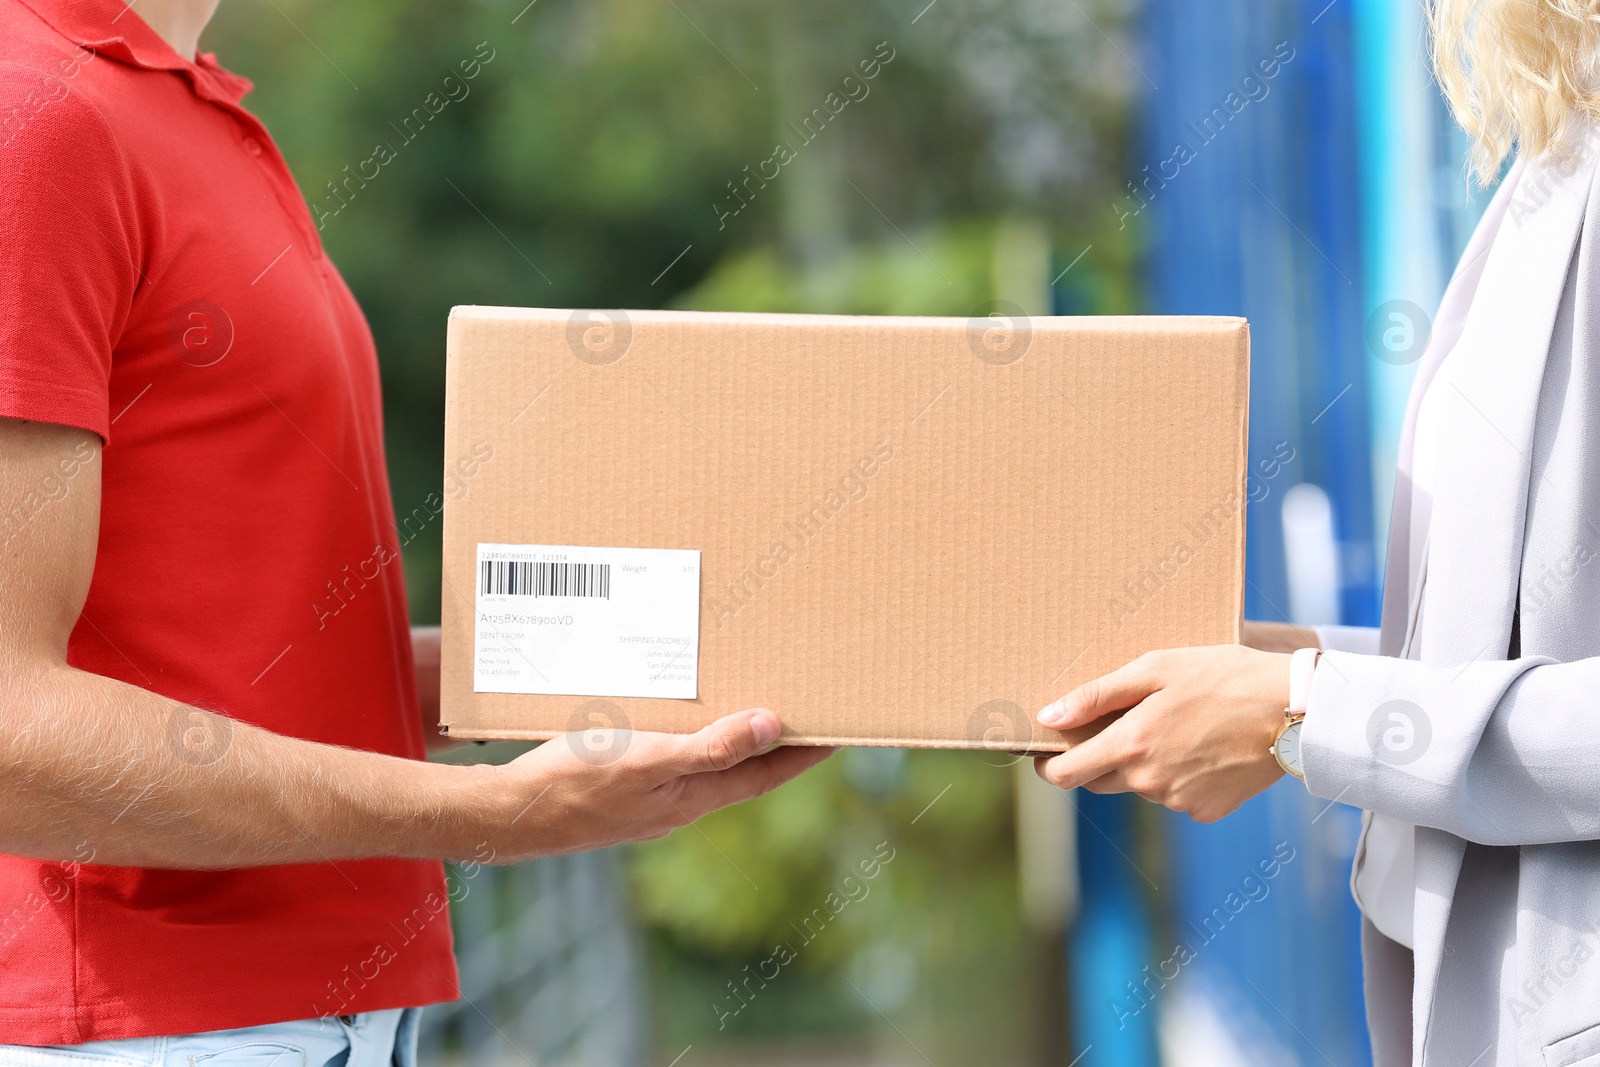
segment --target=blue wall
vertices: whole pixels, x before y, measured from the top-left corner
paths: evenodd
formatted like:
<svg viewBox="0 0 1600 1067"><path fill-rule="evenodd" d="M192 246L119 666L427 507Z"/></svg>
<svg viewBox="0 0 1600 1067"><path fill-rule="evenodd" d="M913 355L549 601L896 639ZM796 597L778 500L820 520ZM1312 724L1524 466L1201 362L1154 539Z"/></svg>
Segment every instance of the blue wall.
<svg viewBox="0 0 1600 1067"><path fill-rule="evenodd" d="M1154 0L1144 14L1146 72L1158 88L1146 90L1137 145L1148 158L1167 159L1181 142L1195 155L1142 212L1147 240L1147 311L1244 315L1252 327L1251 455L1255 465L1248 521L1246 617L1285 620L1289 604L1280 510L1284 492L1299 481L1319 484L1332 500L1341 564L1340 610L1344 622L1376 623L1379 597L1369 442L1367 358L1363 348L1363 258L1351 6L1239 0L1204 5ZM1222 823L1205 827L1174 816L1164 821L1174 883L1167 899L1171 941L1194 955L1173 990L1186 996L1190 1012L1212 1012L1247 1056L1260 1061L1349 1064L1369 1063L1360 993L1358 915L1345 886L1356 826L1354 812L1311 799L1299 783L1286 780Z"/></svg>
<svg viewBox="0 0 1600 1067"><path fill-rule="evenodd" d="M1145 211L1149 312L1244 315L1252 326L1251 455L1256 464L1248 521L1246 617L1284 620L1289 606L1280 509L1285 490L1300 481L1320 485L1332 500L1341 566L1340 613L1346 623L1377 623L1379 591L1369 440L1368 356L1363 348L1364 259L1351 4L1294 4L1247 0L1203 5L1156 0L1144 12L1146 72L1157 87L1145 93L1138 144L1148 157L1167 159L1180 141L1194 149L1194 157ZM1169 939L1194 953L1180 986L1196 1012L1213 1012L1250 1058L1281 1062L1286 1049L1298 1063L1370 1063L1362 1012L1357 912L1345 886L1356 824L1353 812L1312 799L1298 782L1286 780L1223 823L1204 827L1174 816L1164 822L1173 865ZM1294 458L1278 470L1273 460L1292 451Z"/></svg>

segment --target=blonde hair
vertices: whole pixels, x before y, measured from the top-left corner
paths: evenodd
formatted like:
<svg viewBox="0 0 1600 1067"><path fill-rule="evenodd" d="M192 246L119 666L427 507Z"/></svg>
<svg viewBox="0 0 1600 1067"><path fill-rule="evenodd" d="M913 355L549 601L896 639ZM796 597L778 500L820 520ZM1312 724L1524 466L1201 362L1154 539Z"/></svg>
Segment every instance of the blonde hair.
<svg viewBox="0 0 1600 1067"><path fill-rule="evenodd" d="M1471 167L1482 184L1490 183L1513 148L1529 158L1551 151L1563 154L1575 120L1581 117L1600 119L1600 85L1595 82L1597 51L1600 46L1600 0L1427 0L1435 72L1458 123L1472 139Z"/></svg>

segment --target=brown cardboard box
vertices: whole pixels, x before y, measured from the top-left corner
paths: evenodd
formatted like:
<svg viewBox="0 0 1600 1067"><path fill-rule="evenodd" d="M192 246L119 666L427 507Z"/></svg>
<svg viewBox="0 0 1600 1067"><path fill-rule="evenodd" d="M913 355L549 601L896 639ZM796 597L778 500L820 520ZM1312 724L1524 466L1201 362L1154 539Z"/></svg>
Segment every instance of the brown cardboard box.
<svg viewBox="0 0 1600 1067"><path fill-rule="evenodd" d="M1242 608L1249 328L1240 318L890 318L458 307L448 323L442 721L454 738L535 738L603 724L685 733L728 711L765 706L781 713L788 743L1057 750L1063 738L1034 724L1032 712L1070 688L1153 648L1237 641ZM561 548L479 554L479 544L699 550L697 586L688 553L661 553L636 567ZM694 699L620 696L663 679ZM576 694L474 692L476 686L565 686ZM637 580L661 600L623 603ZM698 587L698 660L682 634L693 629ZM604 622L624 610L632 622Z"/></svg>

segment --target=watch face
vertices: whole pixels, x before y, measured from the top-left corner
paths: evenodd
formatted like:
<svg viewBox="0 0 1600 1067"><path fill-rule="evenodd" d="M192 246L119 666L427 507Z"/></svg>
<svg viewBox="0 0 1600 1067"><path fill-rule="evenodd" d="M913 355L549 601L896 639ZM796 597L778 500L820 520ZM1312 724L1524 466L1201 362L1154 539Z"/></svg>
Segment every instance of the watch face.
<svg viewBox="0 0 1600 1067"><path fill-rule="evenodd" d="M1274 754L1285 771L1299 778L1304 778L1301 747L1301 732L1304 720L1297 720L1286 725L1280 734L1274 746Z"/></svg>

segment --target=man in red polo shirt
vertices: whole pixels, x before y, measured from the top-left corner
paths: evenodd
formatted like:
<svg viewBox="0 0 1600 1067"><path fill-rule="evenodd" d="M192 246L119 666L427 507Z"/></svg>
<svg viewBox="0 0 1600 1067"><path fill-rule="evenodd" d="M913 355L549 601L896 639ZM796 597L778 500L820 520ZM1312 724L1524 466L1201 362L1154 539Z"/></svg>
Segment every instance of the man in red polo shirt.
<svg viewBox="0 0 1600 1067"><path fill-rule="evenodd" d="M617 759L597 760L586 746L550 743L502 768L426 764L418 690L437 692L437 660L426 640L414 658L382 445L378 376L371 336L268 132L239 103L250 84L195 52L214 0L0 0L0 854L0 1063L62 1063L57 1045L133 1063L266 1063L385 1062L406 1056L418 1005L457 997L442 858L502 862L658 836L710 810L773 788L826 753L773 747L780 724L766 711L733 714L694 736L633 735ZM377 558L383 565L351 585L349 568ZM322 610L330 582L343 590L340 612Z"/></svg>

